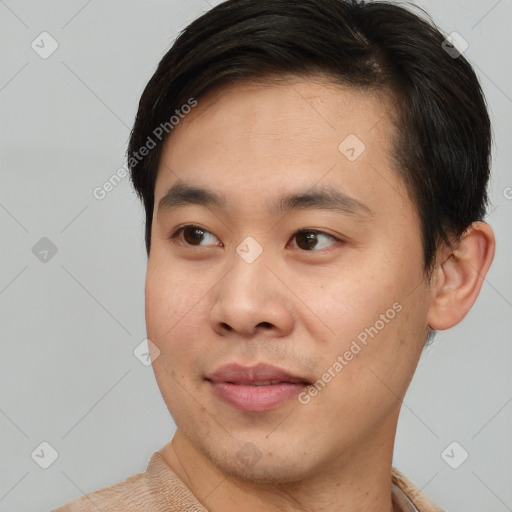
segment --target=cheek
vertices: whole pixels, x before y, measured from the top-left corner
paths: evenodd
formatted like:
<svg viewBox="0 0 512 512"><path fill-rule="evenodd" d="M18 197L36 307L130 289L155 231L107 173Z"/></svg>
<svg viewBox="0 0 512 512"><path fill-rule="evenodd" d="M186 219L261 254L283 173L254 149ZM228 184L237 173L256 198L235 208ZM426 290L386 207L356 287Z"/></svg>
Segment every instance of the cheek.
<svg viewBox="0 0 512 512"><path fill-rule="evenodd" d="M379 319L379 315L389 309L397 299L399 293L393 284L387 281L389 274L385 272L380 273L370 270L370 265L363 262L358 268L352 266L349 272L345 272L342 267L336 275L327 276L320 290L312 288L307 296L310 303L315 306L318 316L328 324L337 340L347 340L355 336L366 327L374 324Z"/></svg>
<svg viewBox="0 0 512 512"><path fill-rule="evenodd" d="M197 314L198 300L196 296L200 292L185 273L149 263L145 286L145 315L148 338L152 340L163 353L173 351L183 345L175 342L186 337Z"/></svg>
<svg viewBox="0 0 512 512"><path fill-rule="evenodd" d="M192 355L189 342L186 338L188 330L186 320L187 303L179 298L184 296L177 292L176 282L166 276L154 272L146 278L145 299L147 337L158 347L159 354L152 364L153 369L158 386L173 417L176 413L176 395L181 398L177 401L182 401L186 398L181 394L183 383L188 375L186 370L191 364L189 359ZM190 389L190 382L185 386Z"/></svg>
<svg viewBox="0 0 512 512"><path fill-rule="evenodd" d="M176 384L171 376L166 375L166 371L171 372L173 376L181 382L194 380L197 361L208 348L208 341L207 325L208 311L211 307L209 294L213 286L212 281L207 278L207 270L201 271L188 268L175 262L166 261L160 262L156 258L149 262L145 285L145 313L148 338L159 348L160 355L154 363L156 377L167 387Z"/></svg>
<svg viewBox="0 0 512 512"><path fill-rule="evenodd" d="M349 350L358 354L347 354L351 359L350 370L345 372L345 378L351 378L359 373L360 365L377 366L387 374L391 371L395 364L401 362L407 367L413 366L418 354L418 347L422 346L423 331L422 326L426 313L424 289L421 285L422 274L420 265L407 265L389 246L388 250L376 251L345 266L346 272L342 269L323 282L321 293L311 291L309 297L313 304L315 300L319 306L318 315L332 330L332 342L329 349L322 358L324 364L335 362L337 356Z"/></svg>

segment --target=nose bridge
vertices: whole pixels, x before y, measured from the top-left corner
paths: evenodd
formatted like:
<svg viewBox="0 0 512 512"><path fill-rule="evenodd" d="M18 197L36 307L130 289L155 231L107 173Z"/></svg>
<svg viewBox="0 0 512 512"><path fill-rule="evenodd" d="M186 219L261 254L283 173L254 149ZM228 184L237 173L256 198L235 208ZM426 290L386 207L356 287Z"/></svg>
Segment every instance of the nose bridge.
<svg viewBox="0 0 512 512"><path fill-rule="evenodd" d="M240 304L241 307L252 308L265 301L265 297L270 294L269 288L275 287L275 283L269 282L268 255L258 243L257 247L253 241L249 240L243 242L237 246L234 254L231 260L232 266L226 280L222 298ZM232 303L231 307L235 307Z"/></svg>
<svg viewBox="0 0 512 512"><path fill-rule="evenodd" d="M273 328L281 331L285 331L291 328L292 320L288 298L278 280L268 268L271 264L270 259L270 252L264 251L262 246L254 240L246 239L236 247L231 259L231 268L220 284L214 305L211 312L211 320L216 331L225 333L225 330L235 330L242 334L252 334L258 327Z"/></svg>
<svg viewBox="0 0 512 512"><path fill-rule="evenodd" d="M252 236L247 236L239 243L234 247L234 251L231 258L231 275L230 279L237 282L239 286L247 287L250 291L252 287L252 296L256 298L258 292L264 292L264 287L257 288L258 284L264 285L272 283L265 283L269 273L267 265L272 265L270 250L267 237L266 239L263 235L258 237L258 240Z"/></svg>

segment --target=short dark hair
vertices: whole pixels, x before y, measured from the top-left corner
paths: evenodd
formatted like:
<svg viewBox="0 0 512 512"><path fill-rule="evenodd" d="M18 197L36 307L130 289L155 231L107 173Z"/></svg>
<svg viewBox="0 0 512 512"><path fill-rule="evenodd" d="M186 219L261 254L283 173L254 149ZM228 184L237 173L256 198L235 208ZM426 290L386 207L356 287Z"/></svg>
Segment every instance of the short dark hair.
<svg viewBox="0 0 512 512"><path fill-rule="evenodd" d="M227 0L207 12L184 29L159 64L144 90L128 146L128 164L133 185L146 210L146 251L150 251L155 182L162 148L167 136L155 137L155 128L168 125L174 113L193 98L197 100L211 90L232 83L291 75L301 77L326 76L340 84L363 90L387 90L397 98L397 116L394 155L398 170L417 209L420 218L425 272L430 280L440 240L452 247L472 222L483 219L486 214L491 145L491 129L485 99L475 72L463 55L446 51L445 37L431 21L394 3L338 0ZM151 139L155 146L144 157L132 158Z"/></svg>

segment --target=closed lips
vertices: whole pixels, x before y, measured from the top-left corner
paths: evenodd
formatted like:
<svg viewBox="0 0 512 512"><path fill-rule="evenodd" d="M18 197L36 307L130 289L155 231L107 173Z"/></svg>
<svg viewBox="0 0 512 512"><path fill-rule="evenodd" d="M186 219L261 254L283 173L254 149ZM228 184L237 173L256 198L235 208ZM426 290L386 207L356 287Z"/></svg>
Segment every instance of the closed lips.
<svg viewBox="0 0 512 512"><path fill-rule="evenodd" d="M216 397L235 408L239 410L251 413L261 413L272 410L286 403L291 403L290 400L301 392L310 383L305 379L283 369L262 363L251 366L244 366L237 364L230 364L222 366L206 379L211 385Z"/></svg>
<svg viewBox="0 0 512 512"><path fill-rule="evenodd" d="M266 364L260 363L253 366L244 366L237 364L231 364L222 366L205 379L215 383L221 382L239 385L257 386L274 385L282 383L293 384L302 384L306 385L311 383L306 379L292 374L280 368Z"/></svg>

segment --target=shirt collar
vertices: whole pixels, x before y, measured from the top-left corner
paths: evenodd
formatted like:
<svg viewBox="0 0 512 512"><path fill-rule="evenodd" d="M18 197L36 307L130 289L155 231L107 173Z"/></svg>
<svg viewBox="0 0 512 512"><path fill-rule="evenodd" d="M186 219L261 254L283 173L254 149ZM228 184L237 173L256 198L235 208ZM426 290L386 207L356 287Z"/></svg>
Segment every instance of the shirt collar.
<svg viewBox="0 0 512 512"><path fill-rule="evenodd" d="M404 492L393 482L392 485L392 497L393 503L397 504L399 508L400 512L419 512L417 508Z"/></svg>

